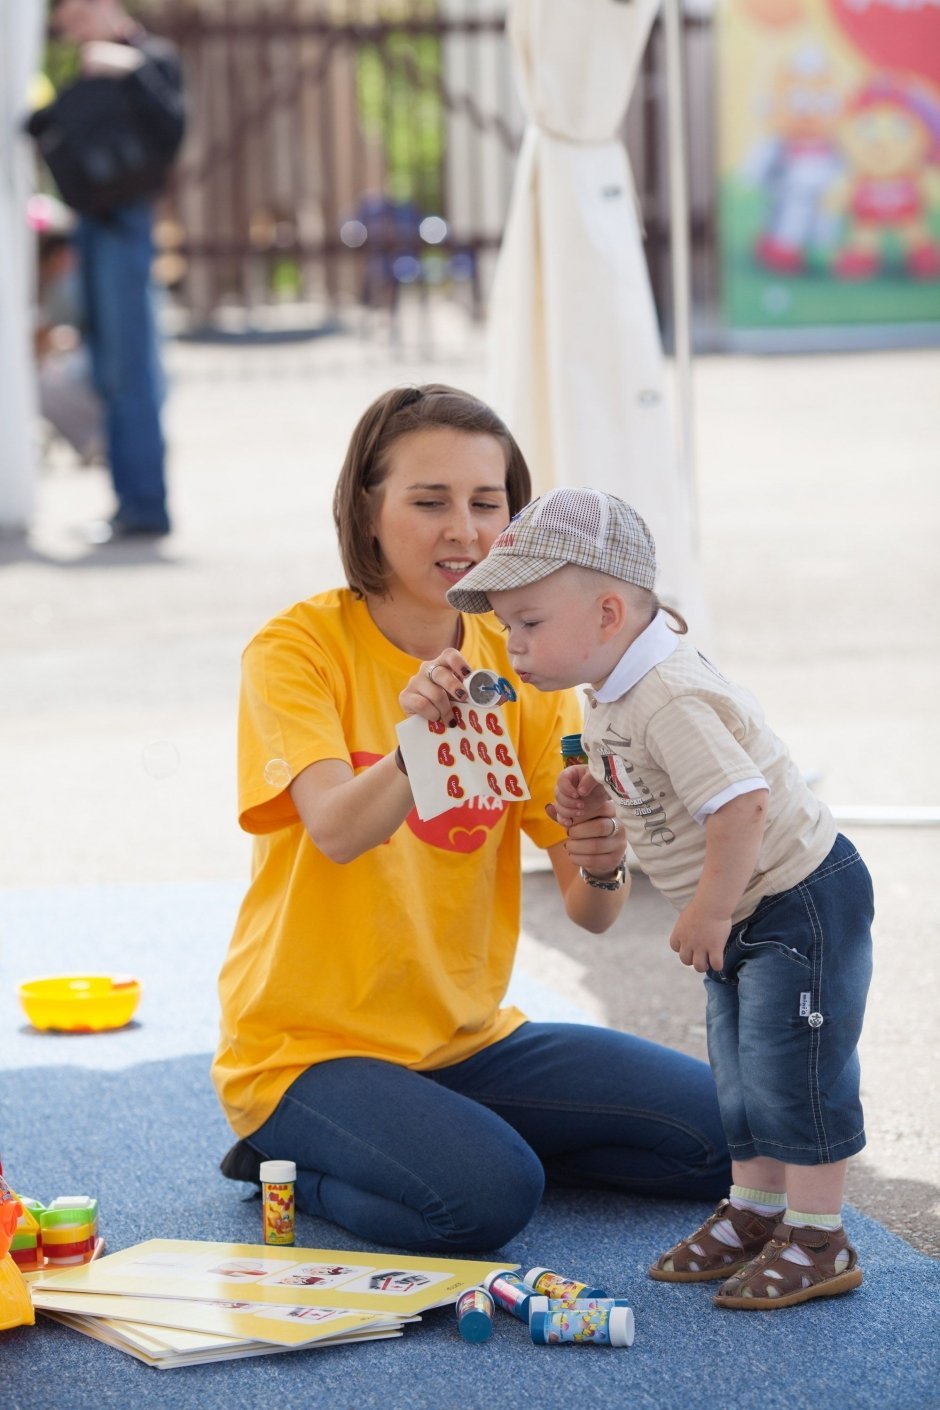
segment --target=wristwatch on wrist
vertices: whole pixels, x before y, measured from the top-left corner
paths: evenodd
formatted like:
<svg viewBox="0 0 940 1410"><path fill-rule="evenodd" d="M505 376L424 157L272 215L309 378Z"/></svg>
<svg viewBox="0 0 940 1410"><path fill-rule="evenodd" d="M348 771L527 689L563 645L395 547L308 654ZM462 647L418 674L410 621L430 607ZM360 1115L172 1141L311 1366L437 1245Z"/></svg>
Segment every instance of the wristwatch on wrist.
<svg viewBox="0 0 940 1410"><path fill-rule="evenodd" d="M593 888L609 891L616 891L622 888L626 882L626 866L625 859L622 859L612 876L603 878L597 877L580 866L579 871L581 880Z"/></svg>

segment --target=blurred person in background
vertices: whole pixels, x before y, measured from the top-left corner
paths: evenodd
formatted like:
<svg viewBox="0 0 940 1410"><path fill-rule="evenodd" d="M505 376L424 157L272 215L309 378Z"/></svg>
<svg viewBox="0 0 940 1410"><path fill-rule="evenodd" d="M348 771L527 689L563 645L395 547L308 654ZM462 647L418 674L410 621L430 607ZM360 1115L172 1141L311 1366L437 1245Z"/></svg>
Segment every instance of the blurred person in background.
<svg viewBox="0 0 940 1410"><path fill-rule="evenodd" d="M161 363L151 270L153 255L152 208L182 139L185 123L180 65L172 46L147 34L117 0L56 0L52 22L58 37L79 49L80 75L51 105L33 114L29 127L65 201L79 213L76 235L88 342L95 385L104 405L106 448L117 504L111 520L91 527L90 536L97 544L132 537L160 537L170 532L165 476L165 444L160 417L166 386Z"/></svg>
<svg viewBox="0 0 940 1410"><path fill-rule="evenodd" d="M79 266L74 240L75 217L62 202L49 195L37 194L30 198L27 209L28 221L37 238L37 278L34 338L40 413L54 433L67 442L84 465L100 462L104 457L103 408L93 386L90 354L83 335L84 315Z"/></svg>

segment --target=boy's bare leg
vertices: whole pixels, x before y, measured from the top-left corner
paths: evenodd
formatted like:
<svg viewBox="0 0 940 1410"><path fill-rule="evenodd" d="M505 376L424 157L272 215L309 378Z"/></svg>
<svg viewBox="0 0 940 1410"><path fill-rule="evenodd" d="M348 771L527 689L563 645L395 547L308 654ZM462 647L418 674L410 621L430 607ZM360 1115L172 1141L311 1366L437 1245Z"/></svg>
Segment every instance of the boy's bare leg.
<svg viewBox="0 0 940 1410"><path fill-rule="evenodd" d="M787 1178L788 1168L784 1163L770 1158L760 1156L744 1161L732 1161L732 1177L735 1185L769 1193L788 1194Z"/></svg>
<svg viewBox="0 0 940 1410"><path fill-rule="evenodd" d="M835 1215L841 1211L844 1185L848 1161L844 1160L830 1164L811 1166L789 1165L785 1167L785 1185L790 1210L805 1214L822 1215Z"/></svg>

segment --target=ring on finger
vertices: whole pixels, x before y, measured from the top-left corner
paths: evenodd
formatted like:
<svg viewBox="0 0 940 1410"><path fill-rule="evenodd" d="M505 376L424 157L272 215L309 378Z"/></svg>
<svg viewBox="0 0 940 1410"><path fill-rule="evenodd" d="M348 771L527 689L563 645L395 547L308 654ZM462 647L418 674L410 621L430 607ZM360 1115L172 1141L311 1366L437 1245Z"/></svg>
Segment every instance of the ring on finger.
<svg viewBox="0 0 940 1410"><path fill-rule="evenodd" d="M439 663L434 664L436 665L426 668L426 674L429 680L434 684L434 672L438 667Z"/></svg>
<svg viewBox="0 0 940 1410"><path fill-rule="evenodd" d="M610 832L608 836L612 837L616 835L617 831L617 820L613 818L610 818L611 828Z"/></svg>

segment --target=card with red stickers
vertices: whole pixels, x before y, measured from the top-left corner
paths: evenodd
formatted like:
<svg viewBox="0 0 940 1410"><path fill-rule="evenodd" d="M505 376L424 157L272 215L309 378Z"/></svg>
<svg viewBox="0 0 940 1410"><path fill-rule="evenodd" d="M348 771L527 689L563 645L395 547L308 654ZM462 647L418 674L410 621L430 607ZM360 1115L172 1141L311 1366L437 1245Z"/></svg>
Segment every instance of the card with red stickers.
<svg viewBox="0 0 940 1410"><path fill-rule="evenodd" d="M472 798L496 798L508 803L529 798L530 794L499 707L454 705L453 710L454 726L441 721L430 722L419 716L411 716L396 727L419 818L425 822Z"/></svg>

